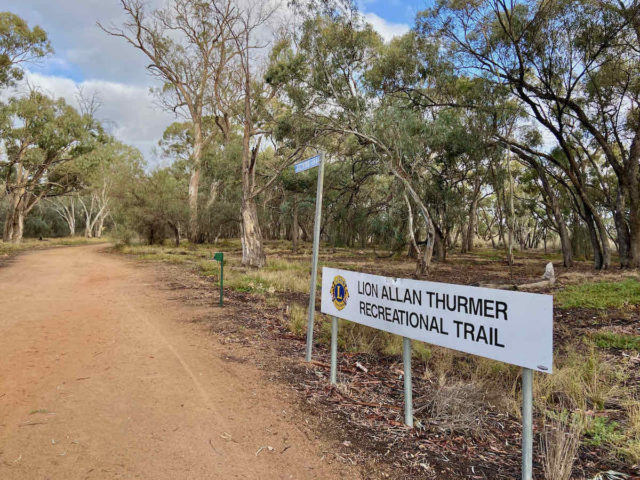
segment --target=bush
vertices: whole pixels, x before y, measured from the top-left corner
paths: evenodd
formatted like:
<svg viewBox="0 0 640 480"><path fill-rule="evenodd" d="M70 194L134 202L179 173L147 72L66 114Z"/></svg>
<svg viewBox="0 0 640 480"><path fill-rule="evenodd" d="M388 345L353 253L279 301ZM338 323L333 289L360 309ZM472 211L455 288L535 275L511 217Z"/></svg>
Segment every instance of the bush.
<svg viewBox="0 0 640 480"><path fill-rule="evenodd" d="M600 416L592 419L585 430L585 444L598 447L605 445L614 445L620 442L625 437L620 431L618 422L611 421L606 417L600 417Z"/></svg>
<svg viewBox="0 0 640 480"><path fill-rule="evenodd" d="M116 246L128 246L132 245L133 241L137 236L135 232L125 226L118 225L111 233L112 238L115 240Z"/></svg>

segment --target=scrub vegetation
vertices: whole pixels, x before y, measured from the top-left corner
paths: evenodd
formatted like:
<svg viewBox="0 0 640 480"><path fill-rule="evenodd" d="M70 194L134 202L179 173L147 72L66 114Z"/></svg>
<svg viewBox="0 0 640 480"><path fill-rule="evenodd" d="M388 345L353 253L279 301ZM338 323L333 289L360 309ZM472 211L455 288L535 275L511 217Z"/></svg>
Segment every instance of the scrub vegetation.
<svg viewBox="0 0 640 480"><path fill-rule="evenodd" d="M225 285L235 312L233 322L258 332L269 327L291 343L282 351L295 358L305 332L318 167L296 175L291 165L322 151L325 161L320 264L384 275L513 289L530 288L555 295L555 374L535 376L537 434L546 456L536 458L537 472L551 480L597 474L599 469L632 472L640 465L639 389L640 245L640 1L435 0L417 14L411 30L385 42L350 0L292 0L286 10L269 1L168 0L160 7L143 0L121 0L122 24L99 25L100 30L145 57L158 107L177 115L158 142L159 164L151 165L138 150L117 140L100 121L101 93L79 90L73 98L55 98L33 86L14 90L30 61L45 61L54 51L46 32L9 12L0 12L0 217L3 227L2 255L39 244L33 238L83 234L86 239L110 235L119 251L144 261L169 263L213 285L220 278L213 251L225 252ZM346 417L361 439L378 429L387 435L368 452L372 455L396 445L394 461L411 475L514 479L520 388L519 368L415 342L417 431L403 431L397 409L399 338L351 323L340 322L341 363L349 374L342 389L319 388L323 364L305 379L306 393L326 409L358 405L369 409L366 417L354 410ZM324 356L329 335L327 319L318 314L316 338ZM555 267L556 281L541 278L548 261Z"/></svg>

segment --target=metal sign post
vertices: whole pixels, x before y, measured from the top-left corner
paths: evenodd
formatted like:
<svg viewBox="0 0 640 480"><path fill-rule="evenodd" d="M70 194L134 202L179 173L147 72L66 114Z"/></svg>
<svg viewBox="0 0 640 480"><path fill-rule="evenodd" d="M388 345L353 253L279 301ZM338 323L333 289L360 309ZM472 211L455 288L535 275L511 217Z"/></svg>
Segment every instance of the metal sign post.
<svg viewBox="0 0 640 480"><path fill-rule="evenodd" d="M403 336L403 356L404 378L404 385L405 407L404 411L405 415L405 424L410 427L413 427L413 415L412 392L412 368L411 364L412 350L411 339Z"/></svg>
<svg viewBox="0 0 640 480"><path fill-rule="evenodd" d="M527 368L523 368L522 373L522 395L523 393L522 407L522 480L533 480L532 464L533 450L533 370Z"/></svg>
<svg viewBox="0 0 640 480"><path fill-rule="evenodd" d="M310 284L310 292L308 316L306 351L306 361L311 362L313 343L313 332L315 309L315 302L316 286L317 270L320 235L322 204L324 172L324 153L320 154L295 165L294 168L296 174L319 165L317 185L316 202L314 225L314 238L312 258L312 270Z"/></svg>
<svg viewBox="0 0 640 480"><path fill-rule="evenodd" d="M224 259L224 255L222 252L218 252L216 253L215 253L213 258L214 260L219 262L220 264L220 287L219 302L219 306L222 307L223 305L223 271Z"/></svg>
<svg viewBox="0 0 640 480"><path fill-rule="evenodd" d="M333 385L337 384L337 351L338 329L338 317L331 317L331 345L330 352L331 362L330 377L330 381Z"/></svg>

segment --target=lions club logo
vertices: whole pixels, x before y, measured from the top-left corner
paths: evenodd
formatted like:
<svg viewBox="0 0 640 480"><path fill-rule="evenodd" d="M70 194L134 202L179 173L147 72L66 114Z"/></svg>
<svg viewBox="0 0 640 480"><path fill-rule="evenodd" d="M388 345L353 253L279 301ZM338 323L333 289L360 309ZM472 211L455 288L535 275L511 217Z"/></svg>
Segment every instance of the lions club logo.
<svg viewBox="0 0 640 480"><path fill-rule="evenodd" d="M342 310L346 306L349 295L347 287L346 280L341 276L336 276L333 281L331 288L331 295L333 303L338 310Z"/></svg>

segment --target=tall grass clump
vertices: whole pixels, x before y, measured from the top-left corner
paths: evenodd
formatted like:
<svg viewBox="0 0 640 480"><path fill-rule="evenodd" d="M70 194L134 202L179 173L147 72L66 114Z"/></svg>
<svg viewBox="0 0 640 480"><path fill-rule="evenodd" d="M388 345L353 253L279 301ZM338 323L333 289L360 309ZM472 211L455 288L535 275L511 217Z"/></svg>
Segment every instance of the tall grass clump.
<svg viewBox="0 0 640 480"><path fill-rule="evenodd" d="M288 323L287 327L289 331L293 334L297 336L302 336L306 331L307 312L307 308L306 308L294 303L290 307Z"/></svg>
<svg viewBox="0 0 640 480"><path fill-rule="evenodd" d="M536 402L543 411L559 405L572 409L592 410L602 410L607 404L616 402L624 393L621 385L624 373L600 355L593 345L584 345L581 349L576 346L567 346L564 352L557 353L553 375L537 375L534 386Z"/></svg>
<svg viewBox="0 0 640 480"><path fill-rule="evenodd" d="M578 415L570 415L566 412L564 412L554 418L545 420L541 441L541 448L543 455L543 467L546 480L570 480L572 471L580 445L582 431L583 429L583 421Z"/></svg>

